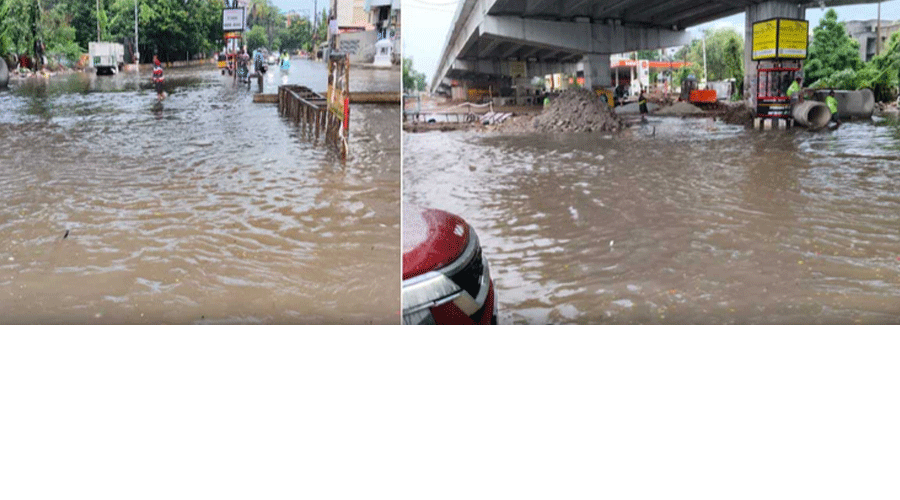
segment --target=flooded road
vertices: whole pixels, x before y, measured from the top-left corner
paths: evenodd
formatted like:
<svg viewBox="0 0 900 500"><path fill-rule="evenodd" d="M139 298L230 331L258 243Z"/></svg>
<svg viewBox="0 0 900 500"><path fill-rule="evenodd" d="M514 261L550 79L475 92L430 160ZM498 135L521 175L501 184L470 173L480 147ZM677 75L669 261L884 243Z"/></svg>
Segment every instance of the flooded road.
<svg viewBox="0 0 900 500"><path fill-rule="evenodd" d="M733 324L892 324L900 322L900 126L895 119L846 123L836 131L754 131L705 119L654 118L648 126L631 129L620 136L591 134L507 136L466 132L405 134L404 139L404 201L461 214L478 232L497 287L500 323Z"/></svg>
<svg viewBox="0 0 900 500"><path fill-rule="evenodd" d="M309 143L271 104L254 104L246 86L236 85L213 65L165 69L168 97L157 110L149 70L106 77L83 74L17 81L0 95L0 300L1 323L398 323L400 144L398 107L357 105L351 108L350 157L344 165L326 145ZM327 84L325 64L295 59L288 74L270 70L265 91L274 93L280 83L302 84L324 94ZM351 90L399 90L399 71L351 71Z"/></svg>

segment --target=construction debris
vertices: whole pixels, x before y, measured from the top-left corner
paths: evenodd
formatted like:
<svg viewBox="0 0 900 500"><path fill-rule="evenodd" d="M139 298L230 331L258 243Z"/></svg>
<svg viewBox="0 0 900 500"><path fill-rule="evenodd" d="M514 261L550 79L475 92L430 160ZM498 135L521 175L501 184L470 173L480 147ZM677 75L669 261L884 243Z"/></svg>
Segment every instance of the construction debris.
<svg viewBox="0 0 900 500"><path fill-rule="evenodd" d="M661 108L655 112L656 115L667 116L680 116L701 115L706 113L704 110L687 102L680 101L672 104L672 105Z"/></svg>
<svg viewBox="0 0 900 500"><path fill-rule="evenodd" d="M623 123L609 106L594 93L585 89L568 89L551 101L550 106L539 115L534 117L521 117L520 119L508 120L500 126L499 130L507 132L513 131L550 133L557 132L579 132L618 131L623 127Z"/></svg>
<svg viewBox="0 0 900 500"><path fill-rule="evenodd" d="M720 114L721 120L726 123L736 125L743 125L747 126L752 124L755 116L754 112L746 102L742 101L734 103L728 103L724 106L724 110Z"/></svg>

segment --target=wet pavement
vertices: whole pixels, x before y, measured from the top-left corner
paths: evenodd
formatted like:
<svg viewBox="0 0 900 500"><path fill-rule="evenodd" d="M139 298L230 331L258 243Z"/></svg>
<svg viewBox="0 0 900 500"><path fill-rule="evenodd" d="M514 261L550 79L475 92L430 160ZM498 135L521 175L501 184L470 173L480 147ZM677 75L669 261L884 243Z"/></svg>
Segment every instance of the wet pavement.
<svg viewBox="0 0 900 500"><path fill-rule="evenodd" d="M834 131L754 131L705 119L655 118L646 126L632 128L621 135L588 134L511 136L497 133L431 132L404 135L404 201L447 210L462 216L477 229L496 284L500 323L729 324L894 324L900 320L900 123L876 117L873 121L849 122Z"/></svg>
<svg viewBox="0 0 900 500"><path fill-rule="evenodd" d="M0 95L0 268L0 323L399 323L400 113L396 106L360 105L351 108L350 157L344 165L328 147L307 141L273 104L253 104L250 90L233 82L213 65L165 69L168 98L157 108L148 70L103 77L83 73L17 81ZM302 84L324 94L327 83L325 64L293 59L290 72L269 71L263 92L274 93L281 83ZM399 71L351 70L351 90L399 90Z"/></svg>

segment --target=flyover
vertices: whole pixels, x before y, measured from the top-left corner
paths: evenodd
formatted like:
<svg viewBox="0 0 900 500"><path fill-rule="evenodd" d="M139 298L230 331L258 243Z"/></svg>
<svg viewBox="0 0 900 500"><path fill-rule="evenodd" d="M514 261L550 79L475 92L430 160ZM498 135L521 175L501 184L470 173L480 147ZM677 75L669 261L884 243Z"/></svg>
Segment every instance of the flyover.
<svg viewBox="0 0 900 500"><path fill-rule="evenodd" d="M691 43L687 28L742 12L746 13L745 32L745 68L754 68L750 56L751 23L775 17L805 19L805 8L871 3L871 0L826 0L795 2L764 0L461 0L447 36L439 66L431 85L431 91L447 93L453 79L471 82L509 80L515 77L530 77L563 72L572 74L577 67L584 71L585 86L610 86L610 55L624 52L672 47ZM755 76L746 70L745 89L755 84Z"/></svg>

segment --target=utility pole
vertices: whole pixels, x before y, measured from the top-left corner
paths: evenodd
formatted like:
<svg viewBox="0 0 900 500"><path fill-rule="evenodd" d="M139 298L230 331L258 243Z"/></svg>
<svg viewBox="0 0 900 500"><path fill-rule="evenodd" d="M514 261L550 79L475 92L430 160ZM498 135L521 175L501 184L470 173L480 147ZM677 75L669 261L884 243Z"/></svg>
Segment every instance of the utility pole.
<svg viewBox="0 0 900 500"><path fill-rule="evenodd" d="M318 20L317 11L317 0L314 0L313 24L313 34L317 33L317 18Z"/></svg>
<svg viewBox="0 0 900 500"><path fill-rule="evenodd" d="M708 79L707 70L707 64L706 45L705 40L706 42L706 32L704 29L702 43L703 50L704 72L703 78L704 82L704 87L707 83L707 77Z"/></svg>
<svg viewBox="0 0 900 500"><path fill-rule="evenodd" d="M134 52L134 62L136 66L136 70L140 71L139 70L139 60L140 62L138 43L139 45L138 28L138 0L135 0L135 29Z"/></svg>
<svg viewBox="0 0 900 500"><path fill-rule="evenodd" d="M100 15L100 0L97 0L96 4L97 16L97 42L101 41Z"/></svg>
<svg viewBox="0 0 900 500"><path fill-rule="evenodd" d="M876 56L880 55L881 49L881 1L879 1L878 4L877 28L876 37Z"/></svg>

